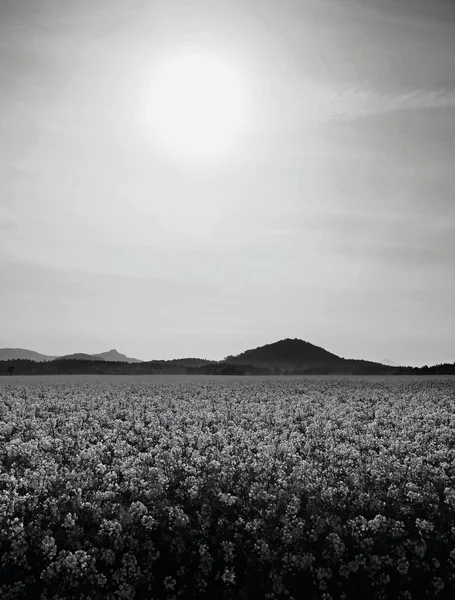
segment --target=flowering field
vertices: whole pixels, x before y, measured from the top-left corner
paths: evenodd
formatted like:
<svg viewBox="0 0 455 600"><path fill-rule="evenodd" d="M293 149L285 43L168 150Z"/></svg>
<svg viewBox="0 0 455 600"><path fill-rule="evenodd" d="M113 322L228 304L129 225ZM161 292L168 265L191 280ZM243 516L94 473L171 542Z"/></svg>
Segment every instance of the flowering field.
<svg viewBox="0 0 455 600"><path fill-rule="evenodd" d="M110 379L0 380L0 599L39 599L228 599L455 598L455 379L447 378L168 378L153 377L142 379Z"/></svg>

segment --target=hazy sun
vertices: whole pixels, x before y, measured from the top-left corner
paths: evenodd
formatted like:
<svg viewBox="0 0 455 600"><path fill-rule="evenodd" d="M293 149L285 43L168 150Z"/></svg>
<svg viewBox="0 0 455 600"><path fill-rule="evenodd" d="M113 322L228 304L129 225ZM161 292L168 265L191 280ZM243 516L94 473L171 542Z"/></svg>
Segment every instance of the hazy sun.
<svg viewBox="0 0 455 600"><path fill-rule="evenodd" d="M241 128L244 115L244 98L241 80L230 66L215 58L202 55L190 55L176 58L164 65L157 73L153 81L151 114L153 127L162 142L180 152L190 155L207 155L217 153L230 146Z"/></svg>

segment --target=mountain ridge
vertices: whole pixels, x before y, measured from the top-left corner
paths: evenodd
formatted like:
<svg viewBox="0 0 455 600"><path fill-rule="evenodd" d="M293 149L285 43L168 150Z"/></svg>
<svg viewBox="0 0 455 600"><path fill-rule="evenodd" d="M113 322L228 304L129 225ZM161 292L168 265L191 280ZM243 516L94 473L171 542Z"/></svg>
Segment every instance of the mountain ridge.
<svg viewBox="0 0 455 600"><path fill-rule="evenodd" d="M124 354L120 353L115 349L96 354L80 353L73 353L66 355L47 355L31 350L20 348L0 348L0 361L11 360L32 360L36 362L45 362L63 359L68 360L100 360L116 362L139 363L144 361L138 359L129 357Z"/></svg>
<svg viewBox="0 0 455 600"><path fill-rule="evenodd" d="M75 354L64 355L56 358L53 362L63 360L88 360L97 361L99 360L104 361L104 359L102 358L96 357L92 355L84 353L73 353Z"/></svg>
<svg viewBox="0 0 455 600"><path fill-rule="evenodd" d="M430 366L416 367L393 365L359 359L344 358L311 343L297 338L288 338L243 351L237 355L230 355L219 361L197 358L184 358L142 361L128 357L114 349L98 354L77 353L59 357L55 357L24 349L0 349L0 374L79 374L125 374L129 375L166 374L239 375L322 375L326 374L339 375L436 374L455 374L455 364L446 363Z"/></svg>
<svg viewBox="0 0 455 600"><path fill-rule="evenodd" d="M0 360L33 360L36 362L40 362L51 361L59 357L56 356L47 355L31 350L20 348L0 348Z"/></svg>

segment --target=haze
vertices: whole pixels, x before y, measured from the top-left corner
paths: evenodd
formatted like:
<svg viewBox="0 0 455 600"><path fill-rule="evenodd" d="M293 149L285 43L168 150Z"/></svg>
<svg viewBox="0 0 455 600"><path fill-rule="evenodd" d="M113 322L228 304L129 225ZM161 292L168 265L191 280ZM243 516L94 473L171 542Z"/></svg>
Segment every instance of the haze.
<svg viewBox="0 0 455 600"><path fill-rule="evenodd" d="M385 356L400 364L430 364L455 361L455 172L453 162L455 154L455 5L445 0L361 0L251 1L121 0L107 3L52 0L0 0L0 346L29 348L46 354L95 353L112 348L141 359L195 356L216 359L286 337L299 337L345 357L378 360ZM228 148L209 156L183 155L163 146L151 126L153 74L173 56L185 56L194 52L222 61L241 79L244 99L242 126Z"/></svg>

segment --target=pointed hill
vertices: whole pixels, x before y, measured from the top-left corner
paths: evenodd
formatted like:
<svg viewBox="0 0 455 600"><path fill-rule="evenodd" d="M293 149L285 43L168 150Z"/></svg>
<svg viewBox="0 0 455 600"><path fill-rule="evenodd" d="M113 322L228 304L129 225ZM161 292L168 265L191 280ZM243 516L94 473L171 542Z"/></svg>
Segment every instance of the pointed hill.
<svg viewBox="0 0 455 600"><path fill-rule="evenodd" d="M86 360L95 361L104 361L104 359L102 358L96 357L96 356L84 353L76 353L72 354L61 356L55 359L55 361L66 360L77 360L82 361Z"/></svg>
<svg viewBox="0 0 455 600"><path fill-rule="evenodd" d="M287 338L271 344L248 350L236 356L229 356L224 360L231 365L249 365L255 368L268 369L271 373L292 374L384 374L392 372L395 368L369 361L343 358L320 347L298 338L291 339Z"/></svg>
<svg viewBox="0 0 455 600"><path fill-rule="evenodd" d="M320 347L296 338L292 339L288 338L274 343L265 345L257 348L248 350L236 356L230 356L226 357L226 362L233 364L248 364L261 366L298 367L305 365L323 364L327 363L342 362L344 359Z"/></svg>
<svg viewBox="0 0 455 600"><path fill-rule="evenodd" d="M116 362L138 363L142 362L141 360L129 357L124 354L120 353L115 349L111 349L113 350L92 355L95 358L107 361Z"/></svg>

